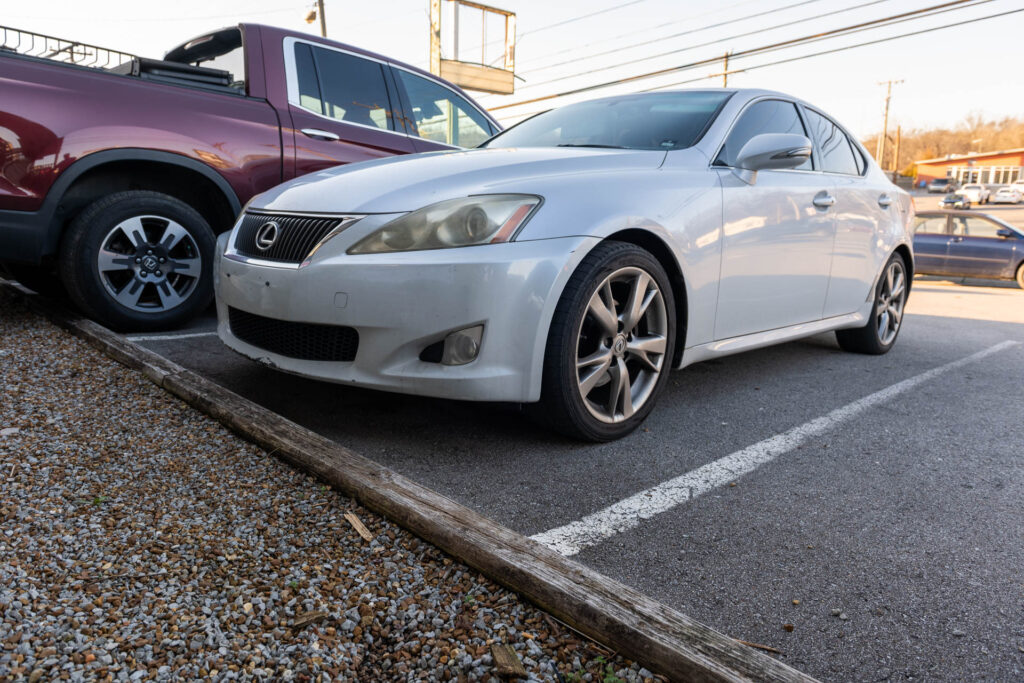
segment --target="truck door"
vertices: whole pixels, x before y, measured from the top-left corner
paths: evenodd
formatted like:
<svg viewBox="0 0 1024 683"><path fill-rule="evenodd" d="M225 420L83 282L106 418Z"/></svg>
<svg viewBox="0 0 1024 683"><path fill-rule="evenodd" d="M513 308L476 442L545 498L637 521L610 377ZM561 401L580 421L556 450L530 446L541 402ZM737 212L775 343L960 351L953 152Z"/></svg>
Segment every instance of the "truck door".
<svg viewBox="0 0 1024 683"><path fill-rule="evenodd" d="M284 131L282 135L293 135L295 175L301 175L337 165L414 152L412 143L401 127L400 106L387 86L385 74L386 65L378 61L338 49L288 38L285 42L285 59L292 131Z"/></svg>

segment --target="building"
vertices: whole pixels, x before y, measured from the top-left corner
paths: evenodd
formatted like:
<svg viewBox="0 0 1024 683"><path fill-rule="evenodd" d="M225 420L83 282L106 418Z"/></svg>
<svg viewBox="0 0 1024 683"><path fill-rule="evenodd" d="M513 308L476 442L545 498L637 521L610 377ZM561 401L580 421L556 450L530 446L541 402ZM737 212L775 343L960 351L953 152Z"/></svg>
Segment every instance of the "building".
<svg viewBox="0 0 1024 683"><path fill-rule="evenodd" d="M1024 178L1024 148L1003 151L974 153L960 155L948 155L945 157L915 161L917 183L928 182L937 178L951 177L962 183L1005 184Z"/></svg>

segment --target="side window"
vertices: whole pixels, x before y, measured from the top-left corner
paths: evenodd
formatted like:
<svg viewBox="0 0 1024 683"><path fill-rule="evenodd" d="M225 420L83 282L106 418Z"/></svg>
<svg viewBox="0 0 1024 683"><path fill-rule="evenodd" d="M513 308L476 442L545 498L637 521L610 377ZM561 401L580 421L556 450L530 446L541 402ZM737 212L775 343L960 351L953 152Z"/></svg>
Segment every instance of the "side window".
<svg viewBox="0 0 1024 683"><path fill-rule="evenodd" d="M941 235L946 233L947 227L947 220L945 216L942 217L916 217L914 232L920 234L937 234Z"/></svg>
<svg viewBox="0 0 1024 683"><path fill-rule="evenodd" d="M963 220L966 226L966 234L971 237L998 238L997 231L1001 228L996 224L980 218L956 218L955 220Z"/></svg>
<svg viewBox="0 0 1024 683"><path fill-rule="evenodd" d="M737 157L743 146L756 135L767 133L782 133L808 135L793 103L777 100L762 100L748 107L741 115L732 129L722 149L715 162L716 165L734 166ZM809 160L796 168L804 170L811 170L811 165Z"/></svg>
<svg viewBox="0 0 1024 683"><path fill-rule="evenodd" d="M407 122L413 134L422 138L445 144L469 148L477 146L492 135L492 128L484 116L464 99L443 86L396 67L394 72L400 85L404 88L413 114L414 122Z"/></svg>
<svg viewBox="0 0 1024 683"><path fill-rule="evenodd" d="M376 62L333 50L314 47L312 50L320 85L321 114L341 121L389 130L395 129L382 65ZM297 67L300 83L300 100L305 100L302 95L302 67L297 55ZM315 106L310 109L317 111Z"/></svg>
<svg viewBox="0 0 1024 683"><path fill-rule="evenodd" d="M294 47L300 106L316 113L323 114L323 108L318 80L310 46L304 43L296 43Z"/></svg>
<svg viewBox="0 0 1024 683"><path fill-rule="evenodd" d="M852 144L838 126L830 120L814 111L809 109L805 109L810 127L816 138L818 150L818 157L821 170L828 172L855 175L860 175L859 166L855 157Z"/></svg>

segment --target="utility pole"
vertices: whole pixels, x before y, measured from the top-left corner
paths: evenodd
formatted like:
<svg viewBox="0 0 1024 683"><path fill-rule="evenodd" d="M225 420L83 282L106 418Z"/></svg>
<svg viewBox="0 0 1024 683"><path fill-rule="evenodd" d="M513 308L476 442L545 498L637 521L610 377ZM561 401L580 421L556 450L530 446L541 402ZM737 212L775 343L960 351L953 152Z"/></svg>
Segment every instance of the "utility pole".
<svg viewBox="0 0 1024 683"><path fill-rule="evenodd" d="M893 84L901 84L904 80L891 80L884 82L879 82L878 85L887 84L887 89L884 108L882 133L881 131L876 148L876 160L880 167L884 168L883 160L885 149L890 103Z"/></svg>
<svg viewBox="0 0 1024 683"><path fill-rule="evenodd" d="M895 181L895 178L900 169L900 158L901 136L901 126L897 126L896 136L894 149L893 162L893 178Z"/></svg>
<svg viewBox="0 0 1024 683"><path fill-rule="evenodd" d="M327 36L326 22L324 6L324 0L317 0L318 12L322 37L326 38Z"/></svg>
<svg viewBox="0 0 1024 683"><path fill-rule="evenodd" d="M723 71L720 73L714 73L709 75L709 77L713 77L722 76L722 86L723 88L728 86L728 77L730 74L743 72L743 69L739 69L731 71L729 69L729 60L732 52L728 52L723 55Z"/></svg>

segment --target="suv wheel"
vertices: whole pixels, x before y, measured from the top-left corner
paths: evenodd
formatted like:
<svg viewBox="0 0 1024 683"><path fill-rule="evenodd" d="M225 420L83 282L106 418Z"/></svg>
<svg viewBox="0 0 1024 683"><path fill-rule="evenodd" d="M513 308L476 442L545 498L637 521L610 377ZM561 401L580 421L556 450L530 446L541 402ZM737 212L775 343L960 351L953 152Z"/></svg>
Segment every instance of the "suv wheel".
<svg viewBox="0 0 1024 683"><path fill-rule="evenodd" d="M107 326L123 331L146 331L172 328L182 324L204 309L212 299L212 263L215 244L213 233L207 222L194 208L171 196L151 191L127 191L110 195L93 203L80 212L72 222L61 246L62 277L69 296L83 312Z"/></svg>

